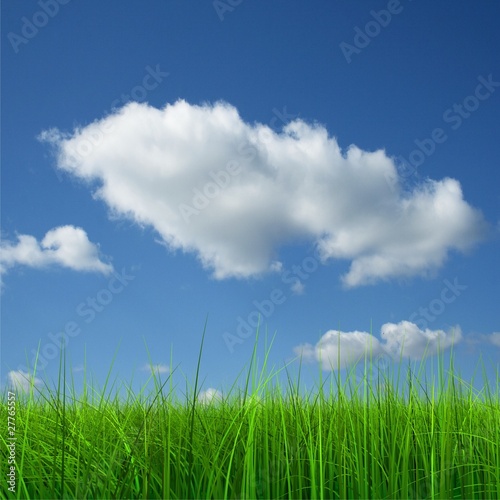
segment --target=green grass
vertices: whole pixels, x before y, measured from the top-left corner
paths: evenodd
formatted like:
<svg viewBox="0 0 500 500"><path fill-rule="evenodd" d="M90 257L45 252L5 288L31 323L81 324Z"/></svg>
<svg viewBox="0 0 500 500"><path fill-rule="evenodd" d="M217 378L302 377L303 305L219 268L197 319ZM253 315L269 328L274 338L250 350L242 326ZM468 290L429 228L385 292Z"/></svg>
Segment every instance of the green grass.
<svg viewBox="0 0 500 500"><path fill-rule="evenodd" d="M452 360L446 368L440 362L436 380L427 382L421 371L410 367L396 373L379 372L369 358L365 361L363 378L356 377L353 369L342 379L334 374L324 381L321 376L316 390L305 398L300 391L300 369L298 379L293 381L285 366L279 372L267 369L267 347L262 368L258 368L256 342L248 370L221 401L205 404L198 401L201 349L193 388L186 387L187 398L178 398L171 379L154 378L155 390L147 395L145 390L123 397L108 378L104 388L96 391L87 381L82 394L76 394L71 380L66 380L65 360L61 357L59 380L53 389L39 392L34 386L28 395L17 394L16 432L17 438L17 487L15 495L6 491L4 474L2 478L2 498L60 499L203 498L257 499L346 498L408 499L417 498L500 499L500 406L498 374L494 389L487 385L479 395L454 373ZM6 451L7 417L4 404L0 419L2 454ZM8 458L0 457L4 465Z"/></svg>

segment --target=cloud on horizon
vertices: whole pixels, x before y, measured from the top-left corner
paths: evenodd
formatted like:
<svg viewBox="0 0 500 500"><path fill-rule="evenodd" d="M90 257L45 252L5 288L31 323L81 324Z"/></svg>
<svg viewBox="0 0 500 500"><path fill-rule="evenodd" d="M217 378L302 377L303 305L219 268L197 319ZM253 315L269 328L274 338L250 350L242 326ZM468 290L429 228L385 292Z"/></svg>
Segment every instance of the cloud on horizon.
<svg viewBox="0 0 500 500"><path fill-rule="evenodd" d="M223 401L223 397L222 393L218 390L214 388L208 388L207 390L201 391L198 395L197 401L201 404L205 405L213 403L218 403Z"/></svg>
<svg viewBox="0 0 500 500"><path fill-rule="evenodd" d="M23 234L17 236L17 243L3 240L0 244L0 273L5 273L10 269L17 266L24 266L34 268L43 268L53 265L57 265L77 271L89 271L110 274L113 270L113 266L100 260L99 246L89 241L87 234L83 229L69 225L54 228L47 232L43 239L39 243L34 236Z"/></svg>
<svg viewBox="0 0 500 500"><path fill-rule="evenodd" d="M146 104L131 103L101 119L67 134L52 128L41 133L39 139L54 146L58 168L87 183L95 198L104 201L112 214L155 229L168 247L194 254L216 279L251 277L274 270L279 262L279 248L288 243L308 241L316 245L323 263L335 258L350 262L349 270L341 278L345 286L353 287L401 277L427 275L442 266L451 250L466 251L483 238L487 227L482 214L464 200L460 184L456 179L426 180L409 192L404 188L395 163L383 150L368 152L352 144L345 152L323 126L294 120L277 133L264 124L243 122L235 107L223 102L198 106L180 100L159 110Z"/></svg>
<svg viewBox="0 0 500 500"><path fill-rule="evenodd" d="M42 385L42 380L22 370L14 370L8 372L7 376L8 382L9 387L22 392L29 392L32 384L34 387L38 387Z"/></svg>
<svg viewBox="0 0 500 500"><path fill-rule="evenodd" d="M402 321L398 323L387 323L381 326L381 341L371 333L358 331L346 332L331 330L325 333L315 345L307 343L294 347L294 352L306 362L320 362L323 370L336 370L345 368L362 360L367 356L376 359L387 355L397 361L401 358L408 358L412 360L419 360L425 357L432 356L451 347L462 340L462 333L460 327L455 327L447 332L440 330L422 330L416 325L408 321Z"/></svg>
<svg viewBox="0 0 500 500"><path fill-rule="evenodd" d="M170 369L168 365L162 364L157 364L153 365L149 364L145 364L142 368L142 371L145 371L150 373L151 374L162 374L169 373Z"/></svg>
<svg viewBox="0 0 500 500"><path fill-rule="evenodd" d="M490 343L498 347L500 347L500 332L494 332L488 336L488 339Z"/></svg>

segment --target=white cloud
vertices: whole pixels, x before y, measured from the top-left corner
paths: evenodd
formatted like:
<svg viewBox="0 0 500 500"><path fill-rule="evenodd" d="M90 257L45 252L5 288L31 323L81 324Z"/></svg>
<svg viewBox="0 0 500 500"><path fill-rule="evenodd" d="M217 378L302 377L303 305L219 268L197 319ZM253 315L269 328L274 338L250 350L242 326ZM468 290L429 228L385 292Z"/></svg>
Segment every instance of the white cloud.
<svg viewBox="0 0 500 500"><path fill-rule="evenodd" d="M302 361L309 362L316 360L316 353L315 349L313 345L309 343L304 343L294 347L293 351Z"/></svg>
<svg viewBox="0 0 500 500"><path fill-rule="evenodd" d="M8 381L9 386L14 389L20 391L25 392L29 392L32 384L37 387L42 385L42 380L22 370L16 370L14 371L9 371L7 375Z"/></svg>
<svg viewBox="0 0 500 500"><path fill-rule="evenodd" d="M170 248L193 253L217 279L252 276L277 269L278 250L285 244L308 241L317 244L322 260L343 259L350 261L350 269L342 278L345 285L351 287L403 276L425 275L442 265L450 250L465 250L481 239L486 229L482 214L464 201L460 183L450 177L439 181L428 180L410 192L406 192L399 181L395 163L384 151L366 152L353 145L343 152L324 127L296 120L277 133L265 125L244 123L234 107L222 102L197 106L179 101L160 110L145 104L131 103L100 120L66 135L55 129L44 131L39 138L55 146L59 168L89 183L95 197L105 201L112 213L154 228Z"/></svg>
<svg viewBox="0 0 500 500"><path fill-rule="evenodd" d="M358 362L366 356L370 356L377 357L382 351L381 345L377 338L365 332L354 331L352 332L345 332L330 330L324 334L316 345L304 344L294 349L295 353L299 355L302 354L303 361L320 361L324 370L336 370Z"/></svg>
<svg viewBox="0 0 500 500"><path fill-rule="evenodd" d="M415 360L434 355L450 347L462 339L461 329L457 326L448 332L441 330L422 330L412 323L405 320L397 324L389 323L382 325L381 330L382 342L372 334L358 331L346 332L331 330L324 334L315 346L305 343L294 348L295 354L302 357L305 362L320 361L324 370L337 370L359 362L366 356L375 360L389 354L393 359L408 358Z"/></svg>
<svg viewBox="0 0 500 500"><path fill-rule="evenodd" d="M93 271L105 274L111 273L114 267L101 261L99 257L99 249L97 245L89 241L86 232L82 229L69 225L52 228L39 243L34 236L22 234L17 236L17 243L2 240L0 248L0 272L5 272L10 268L20 265L36 268L46 267L55 264L78 271Z"/></svg>
<svg viewBox="0 0 500 500"><path fill-rule="evenodd" d="M143 371L146 371L152 374L162 374L169 373L170 370L168 365L162 364L157 364L153 365L149 364L145 364L142 368Z"/></svg>
<svg viewBox="0 0 500 500"><path fill-rule="evenodd" d="M214 388L208 388L207 390L203 391L200 392L198 396L197 401L202 404L208 404L217 402L221 402L223 399L222 393L216 389Z"/></svg>
<svg viewBox="0 0 500 500"><path fill-rule="evenodd" d="M381 332L381 336L384 342L384 349L395 358L399 358L402 354L403 358L420 359L426 356L431 356L454 345L462 340L462 334L461 330L458 326L451 329L447 332L443 330L432 330L428 329L422 330L416 325L408 321L403 321L397 324L389 323L382 325Z"/></svg>
<svg viewBox="0 0 500 500"><path fill-rule="evenodd" d="M489 337L489 342L498 347L500 347L500 332L493 332Z"/></svg>

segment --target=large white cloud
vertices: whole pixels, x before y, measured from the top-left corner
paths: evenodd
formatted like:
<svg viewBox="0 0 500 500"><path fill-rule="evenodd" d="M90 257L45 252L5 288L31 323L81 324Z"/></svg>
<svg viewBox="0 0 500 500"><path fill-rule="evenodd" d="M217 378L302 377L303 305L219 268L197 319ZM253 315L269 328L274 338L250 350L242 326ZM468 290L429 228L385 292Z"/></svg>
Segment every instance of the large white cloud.
<svg viewBox="0 0 500 500"><path fill-rule="evenodd" d="M14 243L7 241L2 241L0 245L0 272L6 272L9 268L20 265L37 268L41 268L55 264L78 271L93 271L105 274L112 272L113 268L110 264L104 263L99 257L99 249L97 245L89 241L87 234L83 229L67 225L54 228L47 232L43 239L39 243L34 236L22 234L17 236L18 241Z"/></svg>
<svg viewBox="0 0 500 500"><path fill-rule="evenodd" d="M416 360L442 352L462 340L462 334L460 328L456 327L446 332L442 330L421 330L416 324L406 321L398 323L387 323L381 326L381 334L382 342L372 334L358 331L346 332L330 330L324 334L315 346L308 343L300 345L294 348L294 352L305 361L312 361L321 362L322 368L326 370L337 370L357 363L367 357L373 360L387 355L396 360L403 358L408 358Z"/></svg>
<svg viewBox="0 0 500 500"><path fill-rule="evenodd" d="M280 246L296 241L316 242L324 262L331 258L351 261L350 269L342 278L346 286L356 286L396 277L425 274L439 267L452 249L464 250L479 241L484 231L482 214L464 201L460 183L450 177L439 181L427 180L409 193L401 184L394 161L384 151L366 152L353 145L343 152L324 127L295 120L278 133L264 125L244 123L234 106L222 102L197 106L179 101L160 110L145 104L132 103L87 126L66 134L54 129L43 132L39 138L56 146L58 168L90 183L96 198L104 200L113 213L153 227L170 247L194 253L216 278L247 277L268 271L276 262Z"/></svg>

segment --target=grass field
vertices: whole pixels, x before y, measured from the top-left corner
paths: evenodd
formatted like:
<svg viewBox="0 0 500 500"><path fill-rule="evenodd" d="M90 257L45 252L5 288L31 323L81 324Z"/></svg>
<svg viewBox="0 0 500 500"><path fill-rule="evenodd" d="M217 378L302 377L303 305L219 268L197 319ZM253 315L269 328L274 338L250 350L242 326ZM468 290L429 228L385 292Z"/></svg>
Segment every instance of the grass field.
<svg viewBox="0 0 500 500"><path fill-rule="evenodd" d="M335 375L323 380L320 370L317 390L306 397L300 391L300 376L292 381L285 366L278 372L267 368L268 349L259 369L255 347L249 365L227 395L208 404L197 399L202 347L193 386L186 387L187 398L179 399L171 378L155 378L155 390L151 393L118 395L110 382L98 392L86 383L82 394L76 394L71 380L66 379L65 360L61 357L60 377L54 389L15 395L15 451L16 484L14 493L7 490L6 473L2 474L2 498L62 499L203 498L259 499L343 498L412 499L419 498L500 499L500 386L498 372L494 387L486 386L480 395L454 373L453 363L439 363L434 382L412 366L393 372L378 369L374 360L364 359L364 375L361 379L351 371L342 379ZM0 420L3 472L9 459L7 412L14 408L3 403ZM7 401L10 394L5 390L2 400Z"/></svg>

